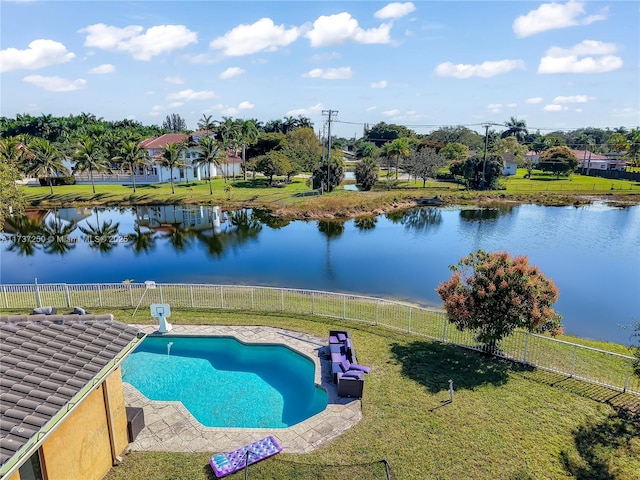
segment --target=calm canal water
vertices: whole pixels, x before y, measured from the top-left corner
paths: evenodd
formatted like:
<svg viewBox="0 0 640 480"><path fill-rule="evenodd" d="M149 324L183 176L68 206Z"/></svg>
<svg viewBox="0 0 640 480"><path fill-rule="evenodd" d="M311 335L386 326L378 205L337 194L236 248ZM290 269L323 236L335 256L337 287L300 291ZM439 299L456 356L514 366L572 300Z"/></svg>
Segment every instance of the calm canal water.
<svg viewBox="0 0 640 480"><path fill-rule="evenodd" d="M441 305L434 288L450 276L449 266L476 249L524 254L557 284L561 295L555 309L564 316L565 332L591 338L630 344L630 323L640 318L640 207L616 208L600 205L577 207L549 207L523 205L489 209L461 208L423 208L366 220L351 220L344 222L304 221L277 221L257 211L222 212L219 207L191 206L165 206L110 209L65 209L33 212L7 226L0 245L0 284L27 283L84 283L152 280L161 283L199 283L264 285L357 293L398 299L434 306Z"/></svg>

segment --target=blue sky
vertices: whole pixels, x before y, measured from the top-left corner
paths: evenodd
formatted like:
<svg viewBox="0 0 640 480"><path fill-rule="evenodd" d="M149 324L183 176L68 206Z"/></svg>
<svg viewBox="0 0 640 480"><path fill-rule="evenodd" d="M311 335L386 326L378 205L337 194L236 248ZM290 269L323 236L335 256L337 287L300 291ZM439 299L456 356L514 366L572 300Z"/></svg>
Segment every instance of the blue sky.
<svg viewBox="0 0 640 480"><path fill-rule="evenodd" d="M446 125L467 125L479 131L483 122L503 123L512 116L525 120L531 131L569 130L584 127L638 127L640 123L640 4L636 1L582 1L554 2L504 1L416 1L410 2L318 1L15 1L1 0L0 115L12 117L19 113L65 115L87 112L109 120L132 118L146 124L161 124L167 114L179 113L193 130L202 114L264 121L298 115L310 116L318 131L323 122L322 110L339 111L332 132L342 137L362 136L363 125L381 121L406 125L422 134Z"/></svg>

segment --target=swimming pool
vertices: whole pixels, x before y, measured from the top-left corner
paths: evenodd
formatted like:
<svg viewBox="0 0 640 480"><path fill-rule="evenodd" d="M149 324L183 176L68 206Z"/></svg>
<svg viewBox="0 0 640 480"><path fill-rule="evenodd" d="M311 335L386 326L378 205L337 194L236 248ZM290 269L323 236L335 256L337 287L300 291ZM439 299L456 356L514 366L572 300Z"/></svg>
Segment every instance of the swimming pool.
<svg viewBox="0 0 640 480"><path fill-rule="evenodd" d="M266 428L285 428L296 424L322 411L327 407L328 393L314 382L315 366L312 360L283 345L265 344L245 344L232 337L161 336L146 338L122 364L123 380L132 385L149 399L160 401L180 401L199 422L211 427Z"/></svg>

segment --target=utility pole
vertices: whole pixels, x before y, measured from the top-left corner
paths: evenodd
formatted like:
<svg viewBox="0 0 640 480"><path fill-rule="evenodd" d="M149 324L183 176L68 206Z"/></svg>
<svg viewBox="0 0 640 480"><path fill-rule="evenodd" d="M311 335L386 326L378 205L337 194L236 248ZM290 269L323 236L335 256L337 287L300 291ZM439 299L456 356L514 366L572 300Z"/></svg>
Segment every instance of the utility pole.
<svg viewBox="0 0 640 480"><path fill-rule="evenodd" d="M488 132L489 126L492 124L487 122L482 125L485 127L485 140L484 155L482 173L482 187L484 190L486 182L485 176L486 164L487 157L488 143Z"/></svg>
<svg viewBox="0 0 640 480"><path fill-rule="evenodd" d="M337 110L323 110L322 115L328 117L327 124L328 122L328 137L327 150L328 148L327 157L327 191L329 191L330 179L330 171L331 149L331 123L333 119L337 116L338 112Z"/></svg>

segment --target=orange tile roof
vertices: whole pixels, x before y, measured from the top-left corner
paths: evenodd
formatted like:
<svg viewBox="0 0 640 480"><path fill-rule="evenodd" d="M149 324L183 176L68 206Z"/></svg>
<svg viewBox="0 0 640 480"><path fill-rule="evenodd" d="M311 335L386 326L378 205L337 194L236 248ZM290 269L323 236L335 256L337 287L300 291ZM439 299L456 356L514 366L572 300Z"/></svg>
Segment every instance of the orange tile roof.
<svg viewBox="0 0 640 480"><path fill-rule="evenodd" d="M177 144L188 140L189 136L190 135L184 134L171 133L173 134L165 134L159 137L146 139L140 142L139 145L141 148L150 149L162 149L171 144Z"/></svg>

